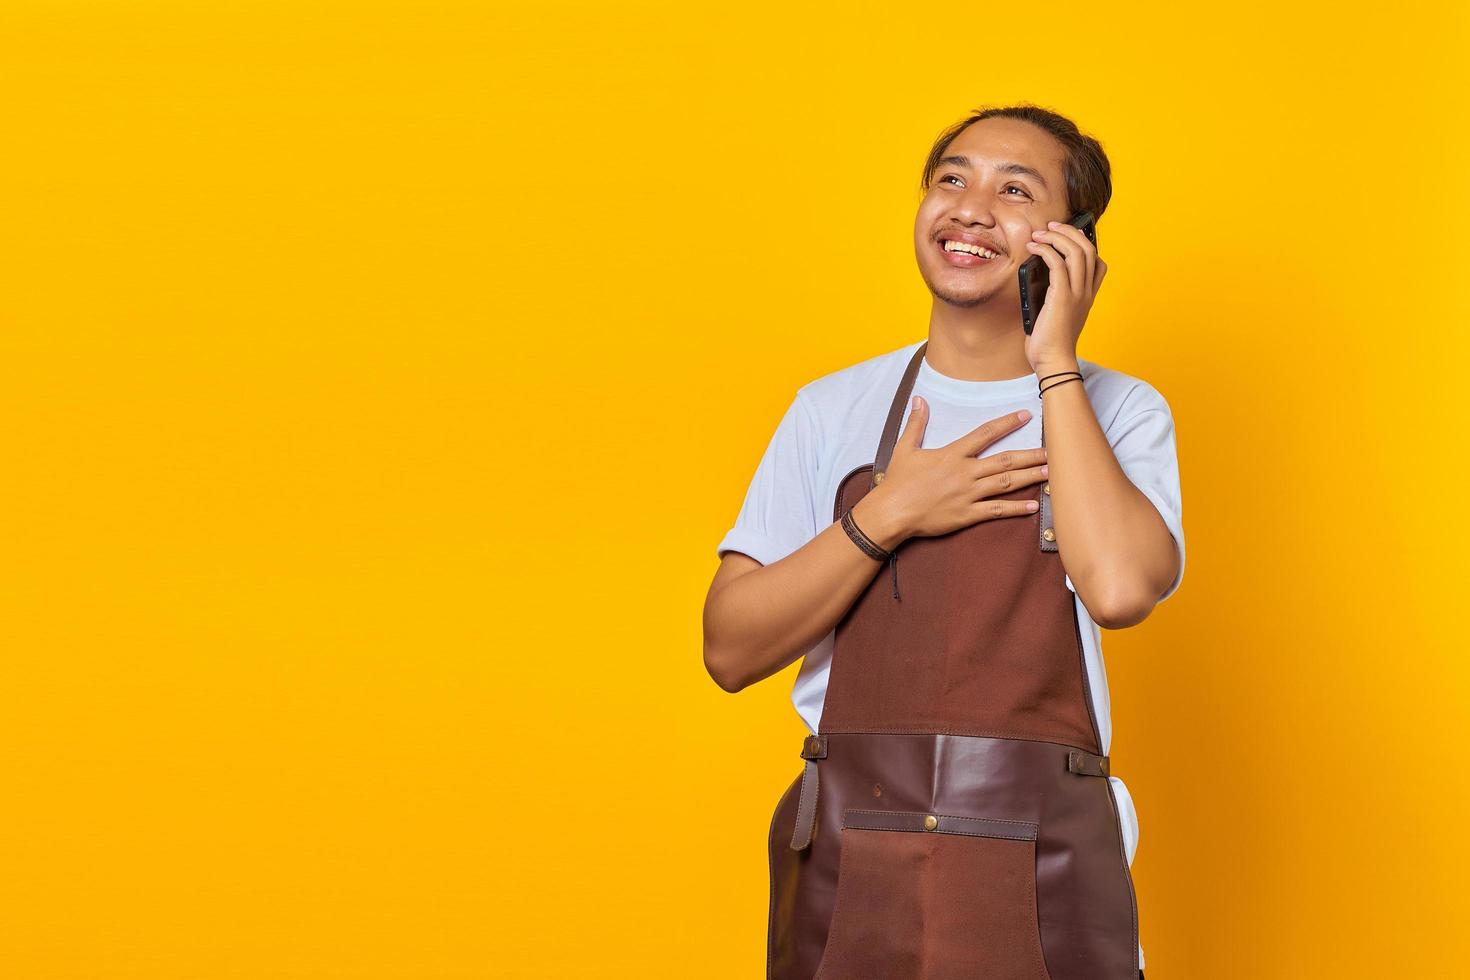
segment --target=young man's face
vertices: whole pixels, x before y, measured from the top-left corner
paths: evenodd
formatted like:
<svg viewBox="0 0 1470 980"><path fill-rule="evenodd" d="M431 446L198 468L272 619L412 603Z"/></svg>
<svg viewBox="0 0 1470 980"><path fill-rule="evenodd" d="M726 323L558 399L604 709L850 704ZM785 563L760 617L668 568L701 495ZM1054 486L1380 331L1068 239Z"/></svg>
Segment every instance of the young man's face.
<svg viewBox="0 0 1470 980"><path fill-rule="evenodd" d="M1067 211L1063 149L1050 134L1029 123L1009 118L989 118L970 125L949 144L944 159L934 170L929 189L916 212L915 245L920 272L935 298L955 306L972 307L994 300L1019 307L1018 268L1035 253L1026 248L1033 230L1046 228L1048 220L1065 221L1072 216ZM971 252L946 252L944 237L981 244L999 254L993 258L978 257ZM1025 170L1006 169L1016 164Z"/></svg>

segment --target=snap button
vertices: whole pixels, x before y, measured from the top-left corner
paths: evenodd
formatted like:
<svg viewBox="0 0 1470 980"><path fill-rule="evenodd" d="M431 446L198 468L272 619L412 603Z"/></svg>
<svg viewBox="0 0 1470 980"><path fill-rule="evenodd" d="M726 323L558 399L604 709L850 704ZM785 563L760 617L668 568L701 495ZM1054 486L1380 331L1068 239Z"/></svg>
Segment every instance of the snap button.
<svg viewBox="0 0 1470 980"><path fill-rule="evenodd" d="M1049 542L1055 540L1055 534L1053 528L1047 526L1042 533L1042 537Z"/></svg>
<svg viewBox="0 0 1470 980"><path fill-rule="evenodd" d="M930 814L925 816L923 824L926 831L931 831L936 829L938 821L934 815Z"/></svg>
<svg viewBox="0 0 1470 980"><path fill-rule="evenodd" d="M873 474L873 484L881 483L884 476L884 472L880 471Z"/></svg>
<svg viewBox="0 0 1470 980"><path fill-rule="evenodd" d="M1049 495L1050 493L1050 489L1049 482L1043 486L1043 492Z"/></svg>

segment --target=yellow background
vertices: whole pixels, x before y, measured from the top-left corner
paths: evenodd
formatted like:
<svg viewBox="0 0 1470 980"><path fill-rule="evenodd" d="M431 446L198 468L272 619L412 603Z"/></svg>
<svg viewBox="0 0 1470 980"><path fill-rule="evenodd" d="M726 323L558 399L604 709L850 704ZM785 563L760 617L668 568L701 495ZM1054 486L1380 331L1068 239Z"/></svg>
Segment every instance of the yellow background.
<svg viewBox="0 0 1470 980"><path fill-rule="evenodd" d="M4 673L0 685L0 973L9 978L756 978L765 967L768 817L800 765L790 669L732 698L701 667L701 606L722 537L782 411L805 381L925 336L929 303L911 254L916 182L933 137L975 107L1030 99L1072 116L1109 151L1117 191L1098 231L1109 270L1079 353L1158 386L1175 413L1189 559L1182 590L1137 628L1104 635L1116 725L1112 760L1138 803L1142 839L1134 867L1149 978L1463 976L1470 783L1463 603L1467 206L1465 4L1414 10L1320 5L747 5L10 2L1 7L0 264Z"/></svg>

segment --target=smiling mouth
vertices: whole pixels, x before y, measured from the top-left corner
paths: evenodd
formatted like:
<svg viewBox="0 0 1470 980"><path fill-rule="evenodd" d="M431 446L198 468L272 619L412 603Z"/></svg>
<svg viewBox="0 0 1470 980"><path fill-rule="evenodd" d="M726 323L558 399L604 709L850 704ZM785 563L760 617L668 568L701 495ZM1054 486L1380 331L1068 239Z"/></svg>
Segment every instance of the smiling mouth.
<svg viewBox="0 0 1470 980"><path fill-rule="evenodd" d="M943 258L948 264L956 267L967 268L986 266L1000 262L1004 257L991 251L989 258L963 249L952 250L946 247L947 241L937 241L936 243Z"/></svg>

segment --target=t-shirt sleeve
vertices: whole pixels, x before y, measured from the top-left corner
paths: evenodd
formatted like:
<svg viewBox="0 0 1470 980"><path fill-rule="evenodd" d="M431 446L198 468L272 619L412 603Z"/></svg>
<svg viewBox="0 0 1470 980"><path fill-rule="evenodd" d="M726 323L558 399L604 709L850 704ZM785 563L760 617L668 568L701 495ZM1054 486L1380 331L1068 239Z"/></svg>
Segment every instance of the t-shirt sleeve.
<svg viewBox="0 0 1470 980"><path fill-rule="evenodd" d="M1121 467L1130 480L1155 506L1176 543L1179 557L1179 567L1174 580L1158 601L1162 602L1173 594L1181 583L1184 569L1185 547L1182 525L1182 505L1173 420L1168 404L1160 393L1147 384L1142 384L1127 399L1107 435Z"/></svg>
<svg viewBox="0 0 1470 980"><path fill-rule="evenodd" d="M721 558L728 551L740 551L766 566L785 557L813 539L820 530L817 524L815 504L819 447L816 421L802 393L798 392L778 425L758 465L735 522L718 545L717 553Z"/></svg>

